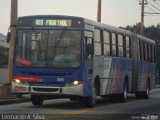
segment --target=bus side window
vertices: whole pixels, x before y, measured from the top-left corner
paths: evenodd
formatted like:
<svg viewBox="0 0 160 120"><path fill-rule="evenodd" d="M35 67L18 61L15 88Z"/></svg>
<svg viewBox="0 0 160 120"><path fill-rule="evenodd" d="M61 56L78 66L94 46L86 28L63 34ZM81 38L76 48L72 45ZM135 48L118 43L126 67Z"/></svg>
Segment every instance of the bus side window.
<svg viewBox="0 0 160 120"><path fill-rule="evenodd" d="M99 29L95 29L95 31L94 35L95 33L94 38L94 49L95 53L93 54L97 55L101 55L99 56L103 55L103 52L102 41L103 37L102 39L103 35L102 37L102 31Z"/></svg>
<svg viewBox="0 0 160 120"><path fill-rule="evenodd" d="M139 38L139 44L140 56L140 60L143 60L144 59L143 55L144 57L143 52L143 43Z"/></svg>
<svg viewBox="0 0 160 120"><path fill-rule="evenodd" d="M126 36L125 44L126 48L125 47L126 51L125 49L126 55L126 57L129 58L131 57L131 41L129 36Z"/></svg>
<svg viewBox="0 0 160 120"><path fill-rule="evenodd" d="M124 45L123 47L124 43L123 35L119 34L118 35L118 55L119 57L123 57L124 55L124 47L123 49Z"/></svg>
<svg viewBox="0 0 160 120"><path fill-rule="evenodd" d="M151 47L150 46L152 45L148 44L148 61L151 62Z"/></svg>
<svg viewBox="0 0 160 120"><path fill-rule="evenodd" d="M145 46L145 42L143 42L143 56L144 54L143 58L144 56L144 62L146 59L146 55Z"/></svg>
<svg viewBox="0 0 160 120"><path fill-rule="evenodd" d="M103 40L104 45L104 49L103 50L104 56L110 56L111 54L111 46L110 42L111 44L110 39L110 32L106 31L103 32L103 36L104 42Z"/></svg>
<svg viewBox="0 0 160 120"><path fill-rule="evenodd" d="M112 56L116 56L117 54L117 47L116 38L116 34L114 33L112 33L112 37L111 41L112 47Z"/></svg>
<svg viewBox="0 0 160 120"><path fill-rule="evenodd" d="M155 47L156 46L152 45L152 61L154 64L155 60Z"/></svg>
<svg viewBox="0 0 160 120"><path fill-rule="evenodd" d="M92 58L94 53L93 40L92 38L87 38L86 36L85 41L85 48L84 53L85 51L84 56L85 54L85 59L89 59Z"/></svg>

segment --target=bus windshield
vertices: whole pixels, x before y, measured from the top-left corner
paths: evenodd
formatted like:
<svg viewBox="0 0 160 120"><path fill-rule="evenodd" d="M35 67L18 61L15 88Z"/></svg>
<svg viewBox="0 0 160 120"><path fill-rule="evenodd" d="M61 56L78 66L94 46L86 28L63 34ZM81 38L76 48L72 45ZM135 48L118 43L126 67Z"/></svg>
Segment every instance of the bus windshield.
<svg viewBox="0 0 160 120"><path fill-rule="evenodd" d="M39 67L68 68L76 68L80 66L80 61L81 41L80 43L81 37L81 32L77 30L74 30L63 29L59 30L18 30L15 45L15 65L21 67L19 66L34 67Z"/></svg>

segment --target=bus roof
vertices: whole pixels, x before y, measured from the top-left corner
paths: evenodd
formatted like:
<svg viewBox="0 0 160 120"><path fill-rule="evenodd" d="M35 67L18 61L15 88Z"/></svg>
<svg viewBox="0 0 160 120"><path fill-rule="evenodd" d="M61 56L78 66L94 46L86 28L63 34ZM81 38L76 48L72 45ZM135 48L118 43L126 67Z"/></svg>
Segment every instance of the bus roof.
<svg viewBox="0 0 160 120"><path fill-rule="evenodd" d="M105 24L101 23L88 19L80 17L73 16L59 15L34 15L30 16L23 16L18 18L20 19L24 19L35 18L39 18L37 17L42 18L52 18L52 17L56 18L60 18L61 17L65 19L70 19L68 18L75 19L79 19L84 20L84 23L90 25L95 26L102 29L111 30L115 32L117 32L123 34L131 35L131 32L127 30L119 28Z"/></svg>
<svg viewBox="0 0 160 120"><path fill-rule="evenodd" d="M73 19L77 18L75 19L84 19L81 17L72 16L62 15L32 15L30 16L20 16L19 19L26 18L39 18L37 17L42 18L54 18L52 17L56 18L60 18L60 17L68 19L70 18Z"/></svg>
<svg viewBox="0 0 160 120"><path fill-rule="evenodd" d="M151 39L145 37L138 34L137 33L138 38L142 40L143 41L145 41L152 44L155 44L155 41Z"/></svg>
<svg viewBox="0 0 160 120"><path fill-rule="evenodd" d="M84 21L86 24L96 26L96 27L101 28L105 30L109 30L112 31L123 34L131 35L131 32L128 30L127 30L120 28L112 26L107 24L101 23L91 20L84 18Z"/></svg>
<svg viewBox="0 0 160 120"><path fill-rule="evenodd" d="M105 30L108 30L113 31L118 33L127 35L131 36L132 32L128 30L116 27L102 23L101 23L91 20L84 18L84 22L89 25L91 25L101 28ZM151 39L145 37L138 34L137 33L137 37L146 42L153 44L155 44L155 41Z"/></svg>
<svg viewBox="0 0 160 120"><path fill-rule="evenodd" d="M106 30L112 31L117 33L124 34L131 36L132 32L128 30L116 27L102 23L98 22L88 19L81 17L74 16L60 15L33 15L31 16L22 16L18 18L20 19L35 18L54 18L52 17L57 18L72 19L80 19L84 21L84 23L89 25L94 26L101 29ZM149 42L155 44L155 41L151 39L144 37L138 34L137 33L138 38L142 39L144 41Z"/></svg>

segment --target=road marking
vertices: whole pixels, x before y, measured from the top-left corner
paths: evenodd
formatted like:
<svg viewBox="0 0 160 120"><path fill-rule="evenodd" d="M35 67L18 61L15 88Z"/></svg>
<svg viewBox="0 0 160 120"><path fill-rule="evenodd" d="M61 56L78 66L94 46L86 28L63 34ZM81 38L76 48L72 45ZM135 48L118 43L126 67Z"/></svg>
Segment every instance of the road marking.
<svg viewBox="0 0 160 120"><path fill-rule="evenodd" d="M49 115L46 116L47 120L57 120L62 119L68 117L74 116L87 113L91 111L91 108L85 108L87 109L83 109L74 111L66 112L62 114L59 114L55 115L57 114Z"/></svg>

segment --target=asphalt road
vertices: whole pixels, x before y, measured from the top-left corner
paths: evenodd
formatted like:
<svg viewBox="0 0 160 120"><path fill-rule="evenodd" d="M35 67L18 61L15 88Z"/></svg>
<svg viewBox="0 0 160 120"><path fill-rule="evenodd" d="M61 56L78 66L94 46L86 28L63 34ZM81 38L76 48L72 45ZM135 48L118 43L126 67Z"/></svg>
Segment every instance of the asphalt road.
<svg viewBox="0 0 160 120"><path fill-rule="evenodd" d="M86 108L82 102L75 102L71 101L68 99L61 99L49 100L45 101L43 105L41 106L34 106L29 102L16 104L4 105L0 106L0 113L4 116L1 116L1 119L9 118L11 114L16 115L14 114L23 115L23 117L27 117L28 114L28 120L32 119L37 120L83 120L106 120L108 117L108 120L112 120L114 117L114 120L122 120L120 119L127 120L133 119L138 120L148 120L146 119L142 119L145 117L156 118L151 120L159 120L160 118L160 114L159 117L160 111L160 88L159 88L152 90L150 94L150 98L148 100L142 99L135 99L134 95L130 95L128 101L125 103L116 102L112 102L110 99L106 99L102 98L102 99L98 98L96 106L93 108Z"/></svg>

